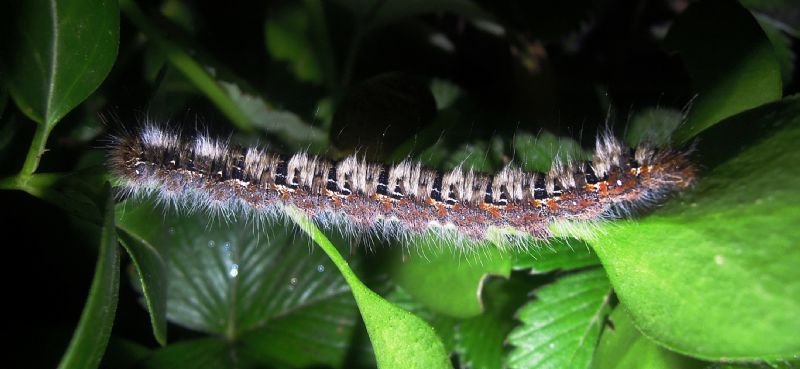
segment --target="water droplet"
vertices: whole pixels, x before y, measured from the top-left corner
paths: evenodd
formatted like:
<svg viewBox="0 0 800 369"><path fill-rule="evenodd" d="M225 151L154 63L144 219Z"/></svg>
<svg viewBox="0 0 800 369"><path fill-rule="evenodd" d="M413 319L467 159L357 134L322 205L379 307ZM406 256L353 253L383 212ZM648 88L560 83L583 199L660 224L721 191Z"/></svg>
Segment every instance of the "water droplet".
<svg viewBox="0 0 800 369"><path fill-rule="evenodd" d="M173 227L169 227L168 230L168 234L171 236L175 234L175 228Z"/></svg>
<svg viewBox="0 0 800 369"><path fill-rule="evenodd" d="M556 347L555 343L550 343L549 346L550 349L554 349Z"/></svg>
<svg viewBox="0 0 800 369"><path fill-rule="evenodd" d="M298 281L299 280L295 277L292 277L290 280L290 284L294 286L297 285Z"/></svg>
<svg viewBox="0 0 800 369"><path fill-rule="evenodd" d="M208 242L208 247L211 248L215 247L215 242L216 241L210 240Z"/></svg>
<svg viewBox="0 0 800 369"><path fill-rule="evenodd" d="M325 266L321 264L319 264L316 269L320 273L325 271Z"/></svg>
<svg viewBox="0 0 800 369"><path fill-rule="evenodd" d="M725 265L725 260L724 256L720 255L715 255L714 260L717 265L722 266L724 263Z"/></svg>
<svg viewBox="0 0 800 369"><path fill-rule="evenodd" d="M239 270L239 265L237 264L233 264L230 266L229 273L230 277L234 278L238 276Z"/></svg>
<svg viewBox="0 0 800 369"><path fill-rule="evenodd" d="M223 245L223 252L227 254L231 253L232 247L230 242L225 242Z"/></svg>

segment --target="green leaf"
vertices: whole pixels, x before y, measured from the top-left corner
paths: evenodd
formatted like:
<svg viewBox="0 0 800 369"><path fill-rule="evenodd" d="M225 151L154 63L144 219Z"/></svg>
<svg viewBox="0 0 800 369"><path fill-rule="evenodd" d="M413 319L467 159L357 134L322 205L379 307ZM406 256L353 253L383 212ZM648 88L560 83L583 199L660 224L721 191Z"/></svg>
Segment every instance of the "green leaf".
<svg viewBox="0 0 800 369"><path fill-rule="evenodd" d="M307 241L277 227L256 228L242 221L219 224L220 220L210 220L201 215L183 216L167 213L147 202L139 204L129 201L121 206L120 227L137 238L147 240L166 262L167 302L167 317L171 322L197 331L223 336L235 346L256 362L265 364L288 363L300 366L318 365L341 367L357 323L356 305L349 297L349 289L343 278L333 271L333 266L321 252L310 252ZM226 351L224 355L232 355L234 351ZM311 350L316 355L306 355Z"/></svg>
<svg viewBox="0 0 800 369"><path fill-rule="evenodd" d="M743 111L781 98L782 92L780 67L769 39L749 11L733 0L704 0L691 4L676 20L672 26L665 42L667 47L677 51L685 64L698 95L693 103L685 124L680 127L673 138L677 142L684 142L702 131L724 119Z"/></svg>
<svg viewBox="0 0 800 369"><path fill-rule="evenodd" d="M794 76L796 65L796 56L792 48L792 39L781 29L786 27L780 21L773 19L766 15L760 14L755 14L757 21L769 39L773 48L781 69L782 83L785 86L790 85Z"/></svg>
<svg viewBox="0 0 800 369"><path fill-rule="evenodd" d="M677 110L665 108L648 108L636 114L626 128L625 142L631 147L635 147L641 143L645 142L657 146L668 145L673 132L684 122L685 118L683 113Z"/></svg>
<svg viewBox="0 0 800 369"><path fill-rule="evenodd" d="M156 248L143 238L135 236L120 228L118 234L121 242L134 264L145 301L150 317L154 337L159 344L166 345L167 339L167 285L166 264Z"/></svg>
<svg viewBox="0 0 800 369"><path fill-rule="evenodd" d="M515 159L524 169L533 171L546 172L550 169L552 162L556 159L577 161L590 159L591 157L588 153L581 148L580 144L571 138L559 137L549 132L544 131L537 135L533 135L529 133L520 133L515 135L514 140L514 145Z"/></svg>
<svg viewBox="0 0 800 369"><path fill-rule="evenodd" d="M604 320L610 309L609 302L611 287L603 269L597 268L563 277L554 283L541 288L536 293L537 299L524 306L518 313L518 318L522 321L523 325L513 330L507 339L515 348L508 357L508 366L514 368L572 368L577 369L588 368L591 362Z"/></svg>
<svg viewBox="0 0 800 369"><path fill-rule="evenodd" d="M606 229L607 233L592 245L600 258L621 301L628 309L634 322L646 336L675 351L710 360L749 360L790 358L800 353L800 322L797 318L800 306L800 231L797 226L800 222L800 151L796 148L800 139L800 99L796 96L734 117L708 131L697 149L707 168L696 187L678 201L673 201L656 213L643 219L616 222Z"/></svg>
<svg viewBox="0 0 800 369"><path fill-rule="evenodd" d="M227 369L244 367L243 363L237 362L237 357L230 354L233 348L232 344L221 339L215 338L205 338L201 339L188 340L166 346L157 350L137 365L137 368L158 369L170 369L174 368L193 369Z"/></svg>
<svg viewBox="0 0 800 369"><path fill-rule="evenodd" d="M514 279L508 280L495 279L490 281L484 289L486 297L486 308L483 314L463 321L456 326L456 347L462 367L486 369L497 369L504 368L504 359L506 348L505 339L517 322L513 318L515 312L526 300L530 285L527 281Z"/></svg>
<svg viewBox="0 0 800 369"><path fill-rule="evenodd" d="M175 39L164 29L147 17L132 0L120 0L120 8L129 20L157 47L164 53L169 63L179 71L219 109L238 128L244 131L253 131L256 127L277 135L285 142L299 147L311 143L319 145L325 141L325 135L320 130L303 122L298 116L290 112L275 109L268 101L258 94L240 78L234 76L223 67L196 51L190 53L191 48Z"/></svg>
<svg viewBox="0 0 800 369"><path fill-rule="evenodd" d="M317 54L322 51L310 36L309 32L312 27L310 23L314 20L304 4L299 2L284 3L272 9L265 23L265 42L270 55L277 60L288 62L291 72L300 80L319 84L323 82L323 75L321 63L321 59Z"/></svg>
<svg viewBox="0 0 800 369"><path fill-rule="evenodd" d="M86 369L98 367L103 356L109 339L117 307L119 286L120 260L117 244L114 221L114 199L107 187L107 195L97 263L91 287L80 320L67 349L59 364L59 369Z"/></svg>
<svg viewBox="0 0 800 369"><path fill-rule="evenodd" d="M675 369L704 368L706 363L675 353L659 346L654 342L645 337L637 330L623 306L618 306L610 316L599 342L592 367L594 369Z"/></svg>
<svg viewBox="0 0 800 369"><path fill-rule="evenodd" d="M419 249L404 260L399 257L393 272L393 280L416 300L435 312L457 318L469 318L480 314L483 310L482 292L483 284L490 275L509 277L511 270L511 254L489 245L480 250L472 251L472 255L454 252L453 246L439 245L440 240L425 240L414 247Z"/></svg>
<svg viewBox="0 0 800 369"><path fill-rule="evenodd" d="M304 215L296 209L287 209L289 217L325 251L349 284L359 308L373 346L378 366L383 369L408 368L453 368L442 343L432 327L419 318L405 310L383 299L361 282L336 249L319 229Z"/></svg>
<svg viewBox="0 0 800 369"><path fill-rule="evenodd" d="M50 128L94 91L105 78L114 63L118 50L119 14L116 0L76 0L72 1L40 0L16 2L17 10L5 5L13 24L4 59L6 65L9 90L17 105L27 116L44 126Z"/></svg>
<svg viewBox="0 0 800 369"><path fill-rule="evenodd" d="M557 270L571 270L589 266L598 265L600 262L595 253L588 244L577 240L573 240L556 239L545 243L536 245L525 253L516 253L512 266L516 269L530 269L532 273L545 273Z"/></svg>

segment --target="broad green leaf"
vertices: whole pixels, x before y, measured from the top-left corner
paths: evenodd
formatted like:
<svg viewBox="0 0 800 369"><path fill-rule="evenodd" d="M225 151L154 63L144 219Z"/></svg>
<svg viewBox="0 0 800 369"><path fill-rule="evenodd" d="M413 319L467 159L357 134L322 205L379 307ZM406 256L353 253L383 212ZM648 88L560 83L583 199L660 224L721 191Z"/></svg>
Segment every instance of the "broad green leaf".
<svg viewBox="0 0 800 369"><path fill-rule="evenodd" d="M682 143L723 119L743 111L780 98L782 94L781 70L770 41L753 16L735 0L704 0L693 3L674 22L665 41L667 47L678 52L688 71L698 95L693 102L685 124L678 129L674 137L675 142Z"/></svg>
<svg viewBox="0 0 800 369"><path fill-rule="evenodd" d="M603 323L610 309L609 304L611 289L607 276L602 268L596 268L560 278L559 280L536 291L536 299L524 306L517 314L523 325L514 329L508 337L508 342L515 347L508 357L508 366L512 368L567 368L582 369L590 366Z"/></svg>
<svg viewBox="0 0 800 369"><path fill-rule="evenodd" d="M610 316L609 321L604 330L600 339L592 366L593 369L674 369L705 368L706 363L672 352L658 345L644 336L637 330L623 306L618 306Z"/></svg>
<svg viewBox="0 0 800 369"><path fill-rule="evenodd" d="M235 346L261 364L293 363L299 366L318 365L341 367L357 322L357 311L344 279L337 274L323 253L309 249L309 242L277 227L235 222L224 223L219 219L210 220L201 215L181 216L155 208L148 202L139 204L129 201L121 205L120 227L128 233L153 245L167 263L167 317L171 322L197 331L223 336ZM231 355L234 351L226 351L224 355ZM307 355L312 350L316 355Z"/></svg>
<svg viewBox="0 0 800 369"><path fill-rule="evenodd" d="M415 299L407 292L403 288L398 286L386 295L385 298L392 303L410 312L416 316L422 319L432 326L441 340L447 352L451 352L455 350L455 330L459 320L445 315L436 313L427 308Z"/></svg>
<svg viewBox="0 0 800 369"><path fill-rule="evenodd" d="M166 264L158 250L146 240L135 236L120 228L118 234L121 242L135 266L150 317L154 337L159 344L166 345L167 341L167 285Z"/></svg>
<svg viewBox="0 0 800 369"><path fill-rule="evenodd" d="M114 320L118 300L120 265L120 257L116 237L114 219L114 199L107 187L107 197L105 205L103 225L100 234L100 244L97 263L91 287L80 320L67 349L59 364L58 369L82 369L97 368L104 354Z"/></svg>
<svg viewBox="0 0 800 369"><path fill-rule="evenodd" d="M483 302L481 297L483 284L490 275L506 277L510 276L512 255L491 245L480 246L483 248L462 252L455 251L458 246L438 245L442 240L425 240L415 246L410 255L404 258L398 258L393 273L394 281L418 301L435 312L457 318L470 318L483 312Z"/></svg>
<svg viewBox="0 0 800 369"><path fill-rule="evenodd" d="M4 6L13 25L3 58L7 69L4 74L8 81L9 90L17 105L27 116L49 129L97 88L105 78L114 63L118 50L119 11L115 0L81 0L67 1L45 0L30 0Z"/></svg>
<svg viewBox="0 0 800 369"><path fill-rule="evenodd" d="M530 249L523 253L518 253L514 255L513 265L514 269L530 269L531 273L545 273L557 270L570 270L599 264L600 262L595 253L590 246L581 241L573 240L556 239L546 243L534 244Z"/></svg>
<svg viewBox="0 0 800 369"><path fill-rule="evenodd" d="M420 368L451 368L452 366L442 343L432 327L416 316L382 298L361 282L336 249L319 229L305 216L295 209L287 209L289 217L325 251L336 266L351 288L372 343L378 365L381 369Z"/></svg>
<svg viewBox="0 0 800 369"><path fill-rule="evenodd" d="M634 322L646 336L675 351L710 360L749 360L790 358L800 353L800 322L797 318L800 307L800 238L800 151L796 148L800 139L800 98L793 97L736 116L708 131L699 145L697 157L703 159L706 169L695 188L650 216L642 219L614 222L596 242L590 242L599 256L622 303L627 307Z"/></svg>
<svg viewBox="0 0 800 369"><path fill-rule="evenodd" d="M120 0L120 8L129 20L157 47L164 53L169 63L179 71L219 109L235 126L244 131L253 131L256 127L277 135L284 141L292 145L301 146L312 144L320 144L326 139L322 131L301 121L299 117L290 112L277 110L243 81L225 70L222 66L201 56L199 52L189 52L189 47L168 36L170 33L160 28L158 24L150 19L141 11L133 0Z"/></svg>
<svg viewBox="0 0 800 369"><path fill-rule="evenodd" d="M484 289L486 309L483 314L460 322L456 327L456 347L462 367L486 369L500 369L505 367L504 362L507 347L505 343L507 335L517 323L514 318L514 313L527 299L527 293L530 289L530 285L527 281L514 279L508 280L495 279L489 282Z"/></svg>

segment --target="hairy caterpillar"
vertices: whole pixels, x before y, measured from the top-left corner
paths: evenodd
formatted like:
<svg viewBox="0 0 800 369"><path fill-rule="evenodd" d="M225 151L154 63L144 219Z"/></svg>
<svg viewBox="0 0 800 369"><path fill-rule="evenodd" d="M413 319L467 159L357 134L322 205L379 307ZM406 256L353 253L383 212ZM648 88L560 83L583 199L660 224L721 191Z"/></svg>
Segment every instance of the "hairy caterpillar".
<svg viewBox="0 0 800 369"><path fill-rule="evenodd" d="M186 137L172 129L146 124L137 131L115 137L111 146L109 164L111 172L124 192L133 196L157 195L161 202L189 210L208 210L226 217L242 213L258 219L280 217L285 206L294 206L320 224L337 226L347 234L378 233L388 237L404 238L411 235L433 232L469 241L479 241L486 238L490 229L510 229L543 241L553 237L549 228L552 223L574 220L591 222L615 216L622 210L649 206L666 194L687 188L694 182L696 169L685 152L642 144L635 148L627 148L609 133L599 135L591 162L555 161L548 173L525 172L510 165L492 176L460 168L447 172L435 171L409 159L393 165L368 162L354 155L336 162L303 153L286 156L270 152L260 147L242 147L202 134Z"/></svg>

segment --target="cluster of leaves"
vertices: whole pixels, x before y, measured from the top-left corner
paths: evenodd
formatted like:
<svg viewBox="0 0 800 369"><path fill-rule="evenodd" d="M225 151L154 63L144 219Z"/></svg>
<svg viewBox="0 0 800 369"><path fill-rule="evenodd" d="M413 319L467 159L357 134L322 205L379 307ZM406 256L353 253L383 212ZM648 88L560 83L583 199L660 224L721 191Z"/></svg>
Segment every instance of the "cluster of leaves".
<svg viewBox="0 0 800 369"><path fill-rule="evenodd" d="M788 95L797 91L793 45L797 43L797 26L781 19L794 4L701 0L681 10L672 2L654 2L633 12L583 0L560 5L458 0L416 1L320 1L195 5L173 0L147 4L128 0L33 0L4 7L0 107L0 186L4 204L30 204L27 195L64 213L10 206L3 212L18 216L31 235L59 231L58 225L26 219L71 220L75 238L44 245L44 254L66 255L73 261L57 271L76 269L88 243L97 261L78 325L62 346L33 341L39 353L67 346L58 367L221 368L294 367L469 368L792 368L800 354L800 174L800 97ZM189 105L207 117L228 121L242 140L265 139L281 150L306 149L336 157L359 149L377 160L394 161L411 154L441 169L463 165L491 172L512 161L530 170L547 170L554 157L587 158L580 142L557 136L561 132L592 131L605 120L608 106L623 107L619 116L632 116L625 135L627 142L672 140L677 146L694 140L703 173L697 187L643 218L603 224L598 238L561 240L510 251L500 244L468 251L430 239L409 248L374 239L364 249L321 231L301 215L290 211L291 222L265 225L179 213L140 200L116 203L102 165L103 153L92 149L105 133L96 112L149 108L149 113L178 114ZM23 287L29 294L42 294L61 277L42 270L44 283ZM628 27L630 54L608 44L621 33L618 24ZM24 330L39 335L51 331L28 321ZM36 299L49 314L62 307ZM20 251L29 260L36 243ZM149 320L144 338L136 333ZM687 115L679 110L691 100ZM23 354L30 365L37 357Z"/></svg>

